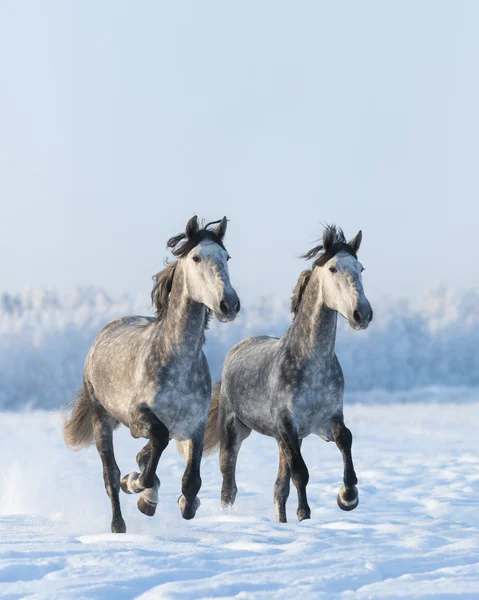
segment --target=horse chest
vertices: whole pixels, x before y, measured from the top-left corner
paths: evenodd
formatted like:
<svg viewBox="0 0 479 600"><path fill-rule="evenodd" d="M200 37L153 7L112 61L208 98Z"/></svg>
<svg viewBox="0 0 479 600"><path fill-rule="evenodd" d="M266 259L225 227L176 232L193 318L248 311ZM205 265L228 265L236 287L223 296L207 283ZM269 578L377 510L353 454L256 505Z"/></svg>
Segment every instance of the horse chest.
<svg viewBox="0 0 479 600"><path fill-rule="evenodd" d="M306 383L299 387L292 399L292 411L301 437L314 433L322 436L328 438L330 434L330 426L332 418L342 410L342 397L341 388L336 381L334 381L329 378L318 378L304 382Z"/></svg>
<svg viewBox="0 0 479 600"><path fill-rule="evenodd" d="M176 373L170 373L169 377L161 380L152 403L152 409L169 430L171 437L181 439L187 438L205 422L208 414L210 403L210 382L204 375L193 370L189 372L184 371Z"/></svg>

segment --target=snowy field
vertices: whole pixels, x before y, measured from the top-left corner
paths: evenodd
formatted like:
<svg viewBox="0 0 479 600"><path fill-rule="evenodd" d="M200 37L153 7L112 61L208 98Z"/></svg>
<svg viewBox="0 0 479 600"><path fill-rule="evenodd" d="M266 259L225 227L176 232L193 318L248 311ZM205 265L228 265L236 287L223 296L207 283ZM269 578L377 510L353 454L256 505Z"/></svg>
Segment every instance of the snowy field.
<svg viewBox="0 0 479 600"><path fill-rule="evenodd" d="M360 506L351 513L342 512L336 505L336 493L341 483L342 465L337 447L312 437L302 445L310 473L309 496L313 519L299 524L295 519L296 502L293 492L288 505L289 524L276 524L272 496L277 465L276 442L254 434L243 444L238 471L239 494L236 509L226 514L219 509L220 476L215 455L203 462L202 506L193 522L182 521L176 502L180 489L182 465L173 443L164 454L158 471L162 482L159 508L154 519L138 513L135 497L122 494L123 512L129 532L124 535L110 535L110 506L103 485L100 460L94 448L69 454L62 442L59 413L0 413L2 432L0 439L1 473L0 508L0 598L144 598L330 598L431 598L479 598L479 404L426 404L358 405L346 407L347 422L355 437L353 448L360 489ZM116 455L123 474L136 469L135 456L141 445L123 428L116 433Z"/></svg>

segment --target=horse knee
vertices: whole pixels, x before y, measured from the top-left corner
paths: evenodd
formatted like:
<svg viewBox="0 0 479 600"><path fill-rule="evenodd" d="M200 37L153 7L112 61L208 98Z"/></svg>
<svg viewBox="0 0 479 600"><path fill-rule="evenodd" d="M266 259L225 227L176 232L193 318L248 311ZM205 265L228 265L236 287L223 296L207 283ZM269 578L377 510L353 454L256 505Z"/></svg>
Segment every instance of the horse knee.
<svg viewBox="0 0 479 600"><path fill-rule="evenodd" d="M349 450L352 445L352 432L341 422L337 422L333 429L334 439L338 447L343 450Z"/></svg>

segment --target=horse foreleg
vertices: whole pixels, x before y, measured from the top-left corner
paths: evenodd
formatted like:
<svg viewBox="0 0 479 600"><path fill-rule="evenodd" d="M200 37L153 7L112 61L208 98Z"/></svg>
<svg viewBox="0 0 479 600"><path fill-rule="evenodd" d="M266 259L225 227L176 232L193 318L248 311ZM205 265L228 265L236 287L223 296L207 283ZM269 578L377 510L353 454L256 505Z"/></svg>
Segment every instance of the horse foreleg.
<svg viewBox="0 0 479 600"><path fill-rule="evenodd" d="M298 502L297 516L299 521L309 519L311 515L311 511L307 501L306 489L309 479L309 473L301 453L301 441L289 417L284 417L281 421L279 431L280 440L289 465L293 482L297 490Z"/></svg>
<svg viewBox="0 0 479 600"><path fill-rule="evenodd" d="M204 435L204 429L183 445L186 466L182 481L182 495L178 498L178 502L183 518L188 520L194 518L196 512L200 505L200 501L197 495L201 487L200 465L203 451Z"/></svg>
<svg viewBox="0 0 479 600"><path fill-rule="evenodd" d="M101 406L97 406L94 410L93 417L93 427L95 443L103 464L103 472L105 487L107 493L110 499L112 508L112 518L111 529L113 533L126 533L126 526L122 516L119 497L120 483L120 471L116 462L113 449L113 430L112 419Z"/></svg>
<svg viewBox="0 0 479 600"><path fill-rule="evenodd" d="M352 441L352 434L342 421L337 421L333 427L333 436L337 446L341 453L344 465L344 485L340 488L337 499L338 506L343 510L350 511L357 507L359 500L357 486L357 477L354 469L351 451Z"/></svg>
<svg viewBox="0 0 479 600"><path fill-rule="evenodd" d="M147 516L153 516L155 513L158 500L158 494L160 486L160 481L157 475L155 473L153 486L150 488L146 488L141 494L137 504L140 511ZM151 444L150 440L138 454L136 458L137 463L141 471L145 470L148 464L151 452Z"/></svg>
<svg viewBox="0 0 479 600"><path fill-rule="evenodd" d="M277 477L274 487L274 502L276 507L278 523L287 523L286 510L286 504L290 491L290 482L291 474L286 454L282 447L282 443L278 441L279 455L279 465Z"/></svg>
<svg viewBox="0 0 479 600"><path fill-rule="evenodd" d="M153 516L156 510L158 496L156 483L160 481L156 476L157 466L162 453L169 443L169 432L166 427L147 406L143 405L136 410L130 419L130 431L134 437L143 437L148 438L149 442L137 457L138 464L143 463L144 467L139 475L135 472L127 475L121 480L121 488L127 493L138 493L143 492L138 502L138 507L141 512L149 516Z"/></svg>

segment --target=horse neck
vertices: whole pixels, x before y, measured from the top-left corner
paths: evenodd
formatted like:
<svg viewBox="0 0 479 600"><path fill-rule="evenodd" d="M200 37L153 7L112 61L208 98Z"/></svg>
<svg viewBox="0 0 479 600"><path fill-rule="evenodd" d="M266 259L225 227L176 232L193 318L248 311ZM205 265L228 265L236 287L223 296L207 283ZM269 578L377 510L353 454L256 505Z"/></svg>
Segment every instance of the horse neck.
<svg viewBox="0 0 479 600"><path fill-rule="evenodd" d="M161 348L168 354L174 354L193 357L202 352L206 315L206 309L205 305L192 300L188 293L185 276L179 263L175 273L166 314L163 320L158 323L161 330L160 337Z"/></svg>
<svg viewBox="0 0 479 600"><path fill-rule="evenodd" d="M297 313L287 335L286 341L298 358L319 358L323 360L334 357L337 325L337 312L327 307L324 301L321 273L313 273L304 293Z"/></svg>

